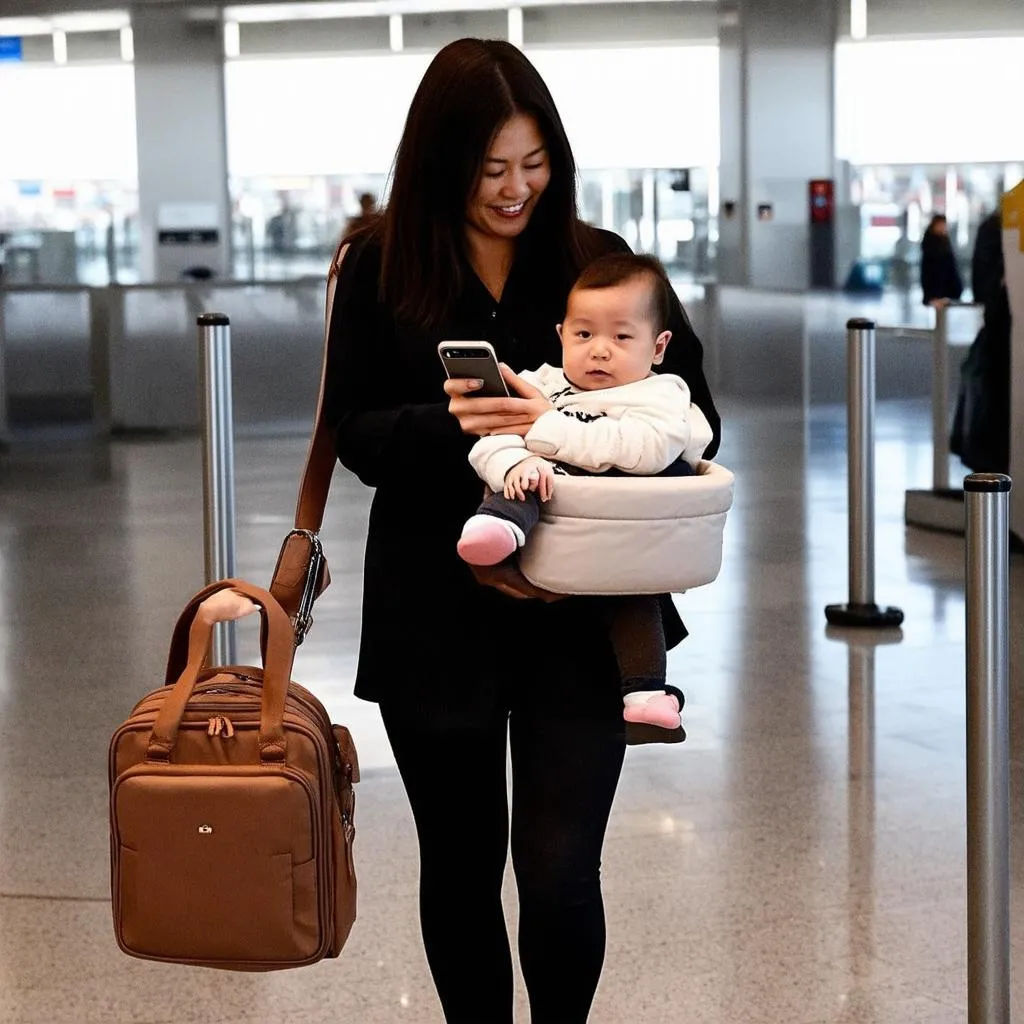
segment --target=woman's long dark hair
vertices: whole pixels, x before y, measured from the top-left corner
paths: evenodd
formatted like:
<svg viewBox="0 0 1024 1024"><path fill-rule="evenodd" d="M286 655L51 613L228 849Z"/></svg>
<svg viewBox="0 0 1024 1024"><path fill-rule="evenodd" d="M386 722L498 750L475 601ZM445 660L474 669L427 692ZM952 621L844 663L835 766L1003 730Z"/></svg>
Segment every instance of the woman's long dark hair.
<svg viewBox="0 0 1024 1024"><path fill-rule="evenodd" d="M442 48L431 62L414 96L394 162L390 196L378 230L382 238L381 292L401 320L423 327L439 327L463 287L466 203L478 183L489 145L502 126L517 113L533 115L544 138L551 168L550 182L538 202L521 240L540 243L546 258L570 281L588 260L592 232L577 217L576 164L556 106L539 73L519 49L505 41L464 38Z"/></svg>

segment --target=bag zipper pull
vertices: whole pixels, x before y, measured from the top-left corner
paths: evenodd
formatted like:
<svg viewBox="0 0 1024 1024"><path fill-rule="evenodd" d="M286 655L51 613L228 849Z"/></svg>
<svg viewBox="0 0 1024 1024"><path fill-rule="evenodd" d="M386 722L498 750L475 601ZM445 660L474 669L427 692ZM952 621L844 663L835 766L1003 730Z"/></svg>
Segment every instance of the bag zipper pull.
<svg viewBox="0 0 1024 1024"><path fill-rule="evenodd" d="M214 737L223 735L225 739L233 738L235 734L235 730L229 718L225 716L214 716L209 719L208 730L208 736Z"/></svg>

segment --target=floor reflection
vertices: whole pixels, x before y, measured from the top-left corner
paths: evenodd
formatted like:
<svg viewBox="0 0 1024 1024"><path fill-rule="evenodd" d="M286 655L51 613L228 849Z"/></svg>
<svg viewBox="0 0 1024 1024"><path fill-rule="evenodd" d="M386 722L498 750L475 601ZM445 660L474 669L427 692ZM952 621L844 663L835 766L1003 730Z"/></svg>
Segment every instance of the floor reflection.
<svg viewBox="0 0 1024 1024"><path fill-rule="evenodd" d="M676 599L692 634L669 659L672 678L687 692L687 744L631 749L613 815L603 864L609 933L607 969L593 1012L592 1024L650 1024L685 1019L690 1024L963 1024L966 1019L963 540L904 527L903 492L929 482L928 399L879 403L877 431L876 592L906 612L902 633L825 631L822 609L847 593L845 414L842 406L738 402L724 398L726 433L720 460L737 475L736 503L726 527L724 566L720 580ZM357 849L362 903L352 941L338 962L274 976L228 976L129 961L116 951L109 922L105 755L110 734L140 696L160 682L171 624L202 576L202 474L198 439L18 446L0 459L0 1021L16 1024L270 1024L317 1024L347 1013L361 1024L439 1024L416 922L417 859L412 825L376 709L352 698L368 492L345 473L336 482L323 535L335 582L318 605L316 626L296 656L296 678L320 694L334 718L351 726L364 764ZM236 444L239 573L257 582L268 580L292 510L305 441L245 437ZM1024 562L1013 557L1011 638L1015 940L1024 942L1024 763L1021 758ZM255 658L256 634L242 628L240 657ZM515 921L514 889L508 885L508 915ZM518 1020L529 1019L520 987Z"/></svg>

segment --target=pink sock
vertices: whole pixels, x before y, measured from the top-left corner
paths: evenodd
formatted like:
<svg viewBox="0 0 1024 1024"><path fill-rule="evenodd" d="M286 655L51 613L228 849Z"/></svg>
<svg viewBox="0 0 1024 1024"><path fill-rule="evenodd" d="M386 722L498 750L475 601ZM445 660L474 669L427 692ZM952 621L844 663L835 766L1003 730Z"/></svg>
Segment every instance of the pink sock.
<svg viewBox="0 0 1024 1024"><path fill-rule="evenodd" d="M457 547L460 557L469 564L486 566L498 564L503 561L517 550L521 543L515 527L508 521L491 515L477 514L467 520Z"/></svg>

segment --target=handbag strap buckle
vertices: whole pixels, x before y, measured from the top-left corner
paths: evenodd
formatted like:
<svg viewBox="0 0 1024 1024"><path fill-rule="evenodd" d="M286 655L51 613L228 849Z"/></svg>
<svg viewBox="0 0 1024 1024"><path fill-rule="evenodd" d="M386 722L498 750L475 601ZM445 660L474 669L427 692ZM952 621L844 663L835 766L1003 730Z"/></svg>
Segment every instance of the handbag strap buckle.
<svg viewBox="0 0 1024 1024"><path fill-rule="evenodd" d="M324 564L323 546L316 531L304 530L295 530L291 534L305 537L310 542L310 554L301 596L293 622L296 648L301 645L313 624L313 606L317 595Z"/></svg>

